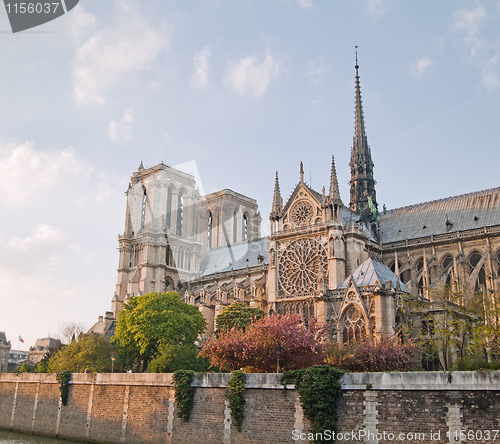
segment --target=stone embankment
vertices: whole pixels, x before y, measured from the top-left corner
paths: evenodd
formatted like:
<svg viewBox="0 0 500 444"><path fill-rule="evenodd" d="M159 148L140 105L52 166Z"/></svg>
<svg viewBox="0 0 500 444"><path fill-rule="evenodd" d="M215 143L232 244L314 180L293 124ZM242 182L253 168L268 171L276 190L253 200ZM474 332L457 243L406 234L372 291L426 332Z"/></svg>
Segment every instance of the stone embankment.
<svg viewBox="0 0 500 444"><path fill-rule="evenodd" d="M283 395L277 374L246 374L244 419L241 433L232 427L230 413L225 395L230 374L197 374L194 379L194 403L190 421L186 423L177 417L171 374L72 374L67 405L61 405L58 382L53 374L0 374L0 428L103 443L220 444L253 443L257 444L311 442L307 433L309 422L304 416L297 393L292 388ZM412 373L365 373L344 375L342 382L344 390L338 405L339 429L338 442L417 442L421 443L492 442L500 440L500 372L416 372Z"/></svg>

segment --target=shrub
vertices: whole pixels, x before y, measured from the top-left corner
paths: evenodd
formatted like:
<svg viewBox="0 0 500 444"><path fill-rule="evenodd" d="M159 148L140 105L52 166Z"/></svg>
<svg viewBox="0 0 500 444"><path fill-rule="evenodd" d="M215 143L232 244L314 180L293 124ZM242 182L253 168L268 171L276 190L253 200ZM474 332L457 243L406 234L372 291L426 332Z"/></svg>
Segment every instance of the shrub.
<svg viewBox="0 0 500 444"><path fill-rule="evenodd" d="M402 344L397 336L390 337L385 335L378 339L365 337L345 344L333 343L327 347L327 357L324 362L337 368L353 372L376 372L399 371L408 371L421 370L421 347L409 340L406 343Z"/></svg>
<svg viewBox="0 0 500 444"><path fill-rule="evenodd" d="M307 327L299 315L290 315L284 316L272 315L261 319L249 325L245 331L235 328L227 332L221 332L218 338L213 338L203 345L200 356L209 358L212 365L224 369L232 370L243 369L248 372L276 372L279 354L280 369L289 370L307 367L323 363L324 357L324 346L322 340L324 332L315 320L311 320Z"/></svg>

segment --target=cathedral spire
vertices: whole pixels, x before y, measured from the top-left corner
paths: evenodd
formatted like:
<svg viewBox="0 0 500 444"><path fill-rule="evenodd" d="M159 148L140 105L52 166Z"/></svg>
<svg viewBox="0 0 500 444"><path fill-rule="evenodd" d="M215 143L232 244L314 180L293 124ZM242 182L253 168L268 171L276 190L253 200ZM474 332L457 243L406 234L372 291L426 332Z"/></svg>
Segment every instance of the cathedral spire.
<svg viewBox="0 0 500 444"><path fill-rule="evenodd" d="M275 185L274 192L272 208L272 214L276 215L280 214L279 213L282 209L282 198L280 192L279 180L278 176L278 172L276 171Z"/></svg>
<svg viewBox="0 0 500 444"><path fill-rule="evenodd" d="M376 215L377 209L377 205L375 187L375 182L373 176L373 169L374 165L371 156L371 151L367 141L364 119L359 76L359 68L356 48L356 61L355 68L356 72L355 81L355 124L350 166L351 171L350 192L350 207L359 214L372 214Z"/></svg>
<svg viewBox="0 0 500 444"><path fill-rule="evenodd" d="M333 201L337 201L341 202L340 193L339 189L337 176L334 159L334 157L332 154L331 176L330 181L329 196Z"/></svg>
<svg viewBox="0 0 500 444"><path fill-rule="evenodd" d="M303 163L301 160L300 165L300 182L303 183L304 183L304 176Z"/></svg>

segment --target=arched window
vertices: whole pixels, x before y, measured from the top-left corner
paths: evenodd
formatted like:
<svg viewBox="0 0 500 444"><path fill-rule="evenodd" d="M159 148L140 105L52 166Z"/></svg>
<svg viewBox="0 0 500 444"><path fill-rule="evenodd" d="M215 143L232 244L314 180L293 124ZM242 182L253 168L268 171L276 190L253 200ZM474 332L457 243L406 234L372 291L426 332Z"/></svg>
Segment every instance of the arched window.
<svg viewBox="0 0 500 444"><path fill-rule="evenodd" d="M233 214L233 242L234 244L237 243L237 214L236 209Z"/></svg>
<svg viewBox="0 0 500 444"><path fill-rule="evenodd" d="M213 226L213 221L212 214L213 213L209 212L207 226L208 248L212 248L212 238L213 230L212 232Z"/></svg>
<svg viewBox="0 0 500 444"><path fill-rule="evenodd" d="M171 265L171 248L169 244L167 244L166 249L166 261L165 259L166 265Z"/></svg>
<svg viewBox="0 0 500 444"><path fill-rule="evenodd" d="M245 215L243 215L242 235L242 239L243 241L247 241L248 237L248 223L247 216Z"/></svg>
<svg viewBox="0 0 500 444"><path fill-rule="evenodd" d="M183 195L182 191L180 191L178 196L177 217L177 222L176 233L178 236L182 236L183 230L183 208L184 202Z"/></svg>
<svg viewBox="0 0 500 444"><path fill-rule="evenodd" d="M166 227L168 230L171 226L171 222L172 202L172 191L171 187L168 188L167 197L167 203L166 222Z"/></svg>
<svg viewBox="0 0 500 444"><path fill-rule="evenodd" d="M147 193L145 187L143 190L142 213L141 211L141 228L144 228L145 224L146 205L147 201Z"/></svg>
<svg viewBox="0 0 500 444"><path fill-rule="evenodd" d="M499 250L497 257L497 261L498 265L497 263L498 268L497 273L497 277L500 277L500 252Z"/></svg>
<svg viewBox="0 0 500 444"><path fill-rule="evenodd" d="M475 283L475 288L474 290L476 293L482 291L483 287L484 286L486 281L485 276L485 272L484 265L482 265L479 271L478 277ZM472 273L474 269L479 263L482 257L480 253L476 252L474 252L470 257L469 261L470 271Z"/></svg>
<svg viewBox="0 0 500 444"><path fill-rule="evenodd" d="M345 315L342 328L343 336L343 342L345 343L366 336L366 324L362 314L355 306L351 306L347 311Z"/></svg>

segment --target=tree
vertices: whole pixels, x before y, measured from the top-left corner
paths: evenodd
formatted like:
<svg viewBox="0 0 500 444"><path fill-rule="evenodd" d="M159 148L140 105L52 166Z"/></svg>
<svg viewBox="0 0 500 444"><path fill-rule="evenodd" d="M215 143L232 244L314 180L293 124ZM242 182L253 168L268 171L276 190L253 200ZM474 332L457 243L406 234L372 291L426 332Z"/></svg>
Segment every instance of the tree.
<svg viewBox="0 0 500 444"><path fill-rule="evenodd" d="M206 327L206 321L196 306L189 305L180 299L178 293L172 292L165 293L151 293L133 298L127 303L119 314L114 336L112 340L118 351L118 358L125 368L133 368L139 366L146 372L148 364L160 354L173 346L192 347L196 340L204 331Z"/></svg>
<svg viewBox="0 0 500 444"><path fill-rule="evenodd" d="M100 373L111 372L112 362L113 348L109 341L102 336L94 334L81 334L78 339L63 347L53 356L49 360L47 367L48 373L55 373L63 371L69 371L75 373L91 372Z"/></svg>
<svg viewBox="0 0 500 444"><path fill-rule="evenodd" d="M25 362L22 363L20 367L15 370L14 373L29 373L34 372L35 368L35 366L25 361Z"/></svg>
<svg viewBox="0 0 500 444"><path fill-rule="evenodd" d="M324 331L313 318L308 325L304 324L302 317L298 315L291 315L281 316L276 314L261 319L249 325L244 331L234 327L229 331L222 331L218 338L213 338L203 345L200 356L209 358L211 365L230 370L234 370L242 368L246 371L263 372L275 372L279 363L280 369L289 370L307 367L322 363L324 358L324 347L322 342Z"/></svg>
<svg viewBox="0 0 500 444"><path fill-rule="evenodd" d="M258 308L249 307L242 303L236 302L224 308L220 314L216 317L217 333L228 331L235 327L241 330L244 330L253 322L264 317L265 315L264 311Z"/></svg>
<svg viewBox="0 0 500 444"><path fill-rule="evenodd" d="M353 372L378 372L422 370L421 361L422 351L420 346L409 340L404 343L400 342L400 338L397 336L390 337L385 335L378 339L366 337L345 344L337 343L331 343L327 348L327 354L326 363L336 368Z"/></svg>
<svg viewBox="0 0 500 444"><path fill-rule="evenodd" d="M64 323L59 325L59 330L58 335L61 340L62 344L69 344L73 340L78 339L79 335L84 333L88 331L88 327L84 323L80 322L72 321L73 322Z"/></svg>
<svg viewBox="0 0 500 444"><path fill-rule="evenodd" d="M155 373L172 373L178 370L191 370L197 372L206 372L210 369L210 364L209 360L205 358L197 357L198 353L198 348L193 343L193 346L168 346L162 349L154 359L149 363L148 372Z"/></svg>
<svg viewBox="0 0 500 444"><path fill-rule="evenodd" d="M480 320L484 315L482 308L481 295L463 291L456 285L447 285L429 290L429 299L417 298L407 299L406 304L407 318L411 324L410 329L414 330L417 326L418 333L415 340L422 346L424 355L424 366L428 369L440 368L445 371L450 369L454 360L463 359L471 352L471 341L477 334L478 328L481 324Z"/></svg>

